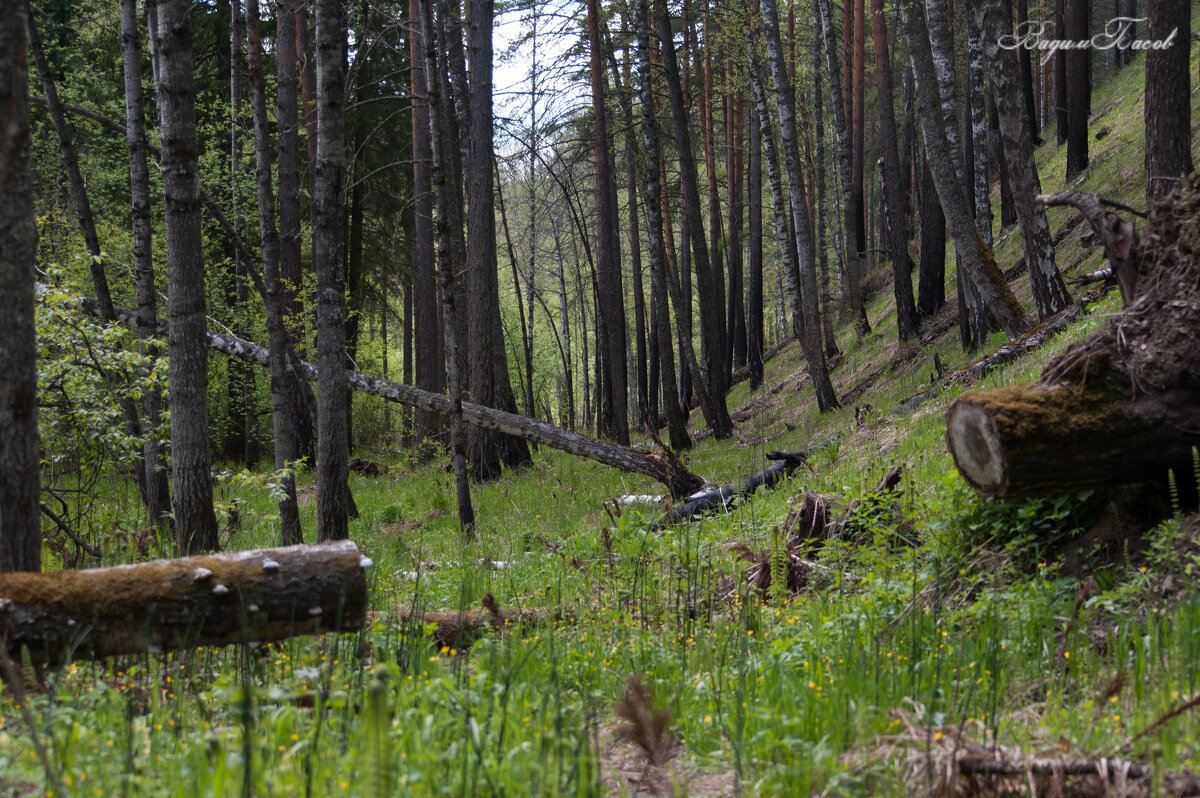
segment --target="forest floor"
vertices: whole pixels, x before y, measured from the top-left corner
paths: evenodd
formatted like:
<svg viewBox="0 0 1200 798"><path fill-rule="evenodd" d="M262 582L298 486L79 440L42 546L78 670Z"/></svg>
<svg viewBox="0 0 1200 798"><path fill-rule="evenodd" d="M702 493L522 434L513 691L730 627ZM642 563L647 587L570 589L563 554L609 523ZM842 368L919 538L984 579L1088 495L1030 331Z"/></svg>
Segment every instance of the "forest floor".
<svg viewBox="0 0 1200 798"><path fill-rule="evenodd" d="M765 466L765 452L798 450L832 438L793 479L722 514L659 529L657 507L613 507L616 496L661 492L649 481L542 448L531 466L472 489L479 525L471 543L458 534L452 478L438 461L422 467L391 447L357 453L390 466L389 474L350 480L361 514L350 535L373 560L370 627L360 634L296 639L265 647L230 647L72 665L49 674L48 689L31 696L31 724L9 694L0 699L0 795L314 795L733 795L1107 795L1195 795L1200 758L1200 521L1164 497L1161 522L1121 527L1111 498L1090 491L1023 500L983 501L960 479L944 447L945 410L961 391L1031 380L1062 346L1095 330L1121 306L1116 291L1087 302L1087 314L1045 347L977 379L952 380L929 402L897 412L906 399L933 389L934 355L951 371L968 366L950 316L926 324L943 332L897 346L890 284L879 276L868 306L872 332L859 339L844 326L833 378L843 409L818 415L798 347L791 344L767 364L763 389L735 386L728 401L737 421L733 442L703 438L684 458L691 469L718 484ZM1038 152L1044 190L1077 187L1143 205L1141 59L1094 93L1090 168L1069 187L1052 130ZM546 607L557 620L494 632L452 647L412 613L478 608L488 592L505 608ZM279 529L264 477L229 475L218 483L223 511L239 500L239 521L222 536L228 549L273 545ZM856 503L839 535L797 551L783 546L804 493L820 493L837 516L865 496L892 465L905 468L897 491ZM1101 250L1085 247L1071 211L1050 209L1059 266L1068 278L1101 268ZM998 230L997 259L1008 268L1019 258L1019 232ZM384 416L382 405L356 397L360 430ZM114 542L106 561L136 559L134 541ZM1026 763L999 776L967 762ZM1023 271L1011 283L1028 308L1032 303ZM1091 763L1091 775L1071 775L1063 763ZM749 578L764 572L775 578L764 593ZM307 531L314 528L315 501L301 509ZM997 334L978 355L991 354L1005 342ZM137 503L121 488L113 507ZM946 296L956 295L951 254Z"/></svg>

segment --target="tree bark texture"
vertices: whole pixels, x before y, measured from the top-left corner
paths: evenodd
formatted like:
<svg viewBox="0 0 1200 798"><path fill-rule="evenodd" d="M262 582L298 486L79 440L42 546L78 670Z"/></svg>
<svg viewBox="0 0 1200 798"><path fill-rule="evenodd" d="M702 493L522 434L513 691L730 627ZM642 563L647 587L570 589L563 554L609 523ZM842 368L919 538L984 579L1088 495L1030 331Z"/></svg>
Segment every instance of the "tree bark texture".
<svg viewBox="0 0 1200 798"><path fill-rule="evenodd" d="M920 252L918 268L918 311L921 316L928 317L936 313L945 303L945 256L946 232L945 217L937 196L927 157L922 160L920 173L921 181L920 224ZM959 283L963 280L960 274Z"/></svg>
<svg viewBox="0 0 1200 798"><path fill-rule="evenodd" d="M889 211L890 244L899 340L904 341L919 333L919 323L912 290L911 273L913 266L908 250L908 238L900 176L900 168L893 98L893 84L887 37L883 0L872 0L872 27L875 51L875 62L883 154L883 181L887 207Z"/></svg>
<svg viewBox="0 0 1200 798"><path fill-rule="evenodd" d="M825 412L838 408L837 398L828 374L822 343L818 302L818 289L815 271L813 238L805 203L806 191L799 157L794 107L794 95L787 77L781 50L777 9L775 0L763 0L762 7L766 30L768 52L778 100L782 148L788 176L790 205L796 237L803 317L803 342L819 410Z"/></svg>
<svg viewBox="0 0 1200 798"><path fill-rule="evenodd" d="M164 225L167 251L169 376L172 443L172 487L175 533L181 551L188 553L217 549L217 524L213 510L208 433L206 315L201 229L201 207L192 66L191 4L185 0L166 0L158 4L157 54L160 65L157 88L162 148L162 175L165 200Z"/></svg>
<svg viewBox="0 0 1200 798"><path fill-rule="evenodd" d="M701 405L705 418L718 440L727 439L733 434L724 393L715 394L707 387L713 384L712 374L723 369L723 352L721 330L724 308L715 303L717 295L714 285L714 276L701 218L697 168L691 139L690 124L674 47L674 39L666 0L655 0L662 55L662 67L667 86L680 169L684 222L687 226L695 265L700 312L702 350L708 357L703 365L708 374L692 374L692 381L702 401ZM698 382L707 382L702 392ZM696 368L689 362L689 370ZM682 298L687 299L688 295L685 291Z"/></svg>
<svg viewBox="0 0 1200 798"><path fill-rule="evenodd" d="M141 67L142 57L139 36L136 0L120 0L126 117L125 133L130 166L132 238L132 251L139 319L138 338L147 343L156 333L158 317L152 246L151 194ZM142 467L145 473L147 508L150 521L156 527L162 526L170 509L169 480L162 446L154 435L148 435L144 446ZM161 392L156 388L146 392L142 401L142 410L147 428L156 429L161 425L162 401ZM155 354L155 346L143 342L143 351L147 354Z"/></svg>
<svg viewBox="0 0 1200 798"><path fill-rule="evenodd" d="M1190 4L1168 0L1149 0L1147 38L1152 41L1164 41L1171 37L1171 46L1160 50L1151 49L1146 55L1144 120L1145 124L1145 167L1147 178L1147 202L1152 201L1167 194L1177 183L1179 177L1192 172L1190 110L1191 101L1189 61L1190 25Z"/></svg>
<svg viewBox="0 0 1200 798"><path fill-rule="evenodd" d="M5 343L0 348L0 571L40 571L42 546L39 505L40 493L36 327L33 303L37 241L33 196L28 86L27 1L5 0L0 5L6 23L0 26L0 201L0 339Z"/></svg>
<svg viewBox="0 0 1200 798"><path fill-rule="evenodd" d="M748 265L749 275L746 328L747 334L747 356L750 373L751 391L757 389L763 382L763 282L762 161L761 121L756 104L751 108L748 140L748 196L747 200L748 248ZM827 300L824 304L823 320L831 320ZM823 224L819 222L818 241L822 242Z"/></svg>
<svg viewBox="0 0 1200 798"><path fill-rule="evenodd" d="M1088 150L1088 111L1090 102L1089 51L1084 49L1070 49L1066 55L1066 96L1068 121L1067 139L1066 177L1069 181L1086 169L1089 161ZM1066 38L1072 41L1081 41L1089 38L1088 22L1089 0L1067 0L1066 25Z"/></svg>
<svg viewBox="0 0 1200 798"><path fill-rule="evenodd" d="M510 380L500 316L493 183L492 41L493 3L489 0L480 0L470 4L468 25L470 70L468 161L465 173L468 204L466 262L466 281L470 296L466 322L467 339L458 343L467 350L467 388L474 402L511 412L516 412L516 403ZM526 442L479 429L468 431L468 459L477 480L498 477L502 465L516 466L530 461ZM456 48L458 27L446 20L450 33L446 41L449 48ZM462 63L451 56L451 63Z"/></svg>
<svg viewBox="0 0 1200 798"><path fill-rule="evenodd" d="M346 142L344 89L346 33L343 5L336 0L316 0L317 151L312 170L314 264L317 280L317 363L319 371L317 417L317 481L318 503L317 534L320 541L345 539L348 535L349 500L348 479L348 437L346 420L345 305L346 280L343 231L346 191Z"/></svg>
<svg viewBox="0 0 1200 798"><path fill-rule="evenodd" d="M413 291L415 367L415 384L422 389L440 394L445 388L445 374L444 333L437 290L434 256L433 200L431 176L430 113L425 73L425 44L421 29L416 0L409 0L410 30L410 62L411 66L414 221L413 238L414 286ZM420 449L428 440L445 437L444 419L434 414L419 411L416 415L415 444Z"/></svg>
<svg viewBox="0 0 1200 798"><path fill-rule="evenodd" d="M925 24L923 4L910 0L905 7L905 28L915 75L928 163L945 215L968 279L979 293L985 306L996 322L1013 339L1027 327L1024 311L1014 296L971 218L959 173L954 167L961 160L961 148L952 146L947 134L956 127L953 116L947 117L943 114L941 93L938 84L931 80L938 72L930 45L929 33Z"/></svg>
<svg viewBox="0 0 1200 798"><path fill-rule="evenodd" d="M593 112L592 146L593 150L595 200L598 213L596 231L596 277L599 294L597 298L604 334L598 349L604 361L603 405L611 410L605 417L605 428L599 431L620 444L629 445L627 371L625 354L627 337L620 265L619 224L613 159L608 130L603 59L605 46L600 34L600 17L599 0L587 0L587 24L589 44L591 89Z"/></svg>
<svg viewBox="0 0 1200 798"><path fill-rule="evenodd" d="M816 250L819 272L821 317L826 358L830 359L840 353L836 339L833 308L831 301L826 224L828 217L828 197L826 185L825 139L826 135L824 116L825 99L822 84L822 45L819 37L814 37L813 50L813 65L814 87L813 91L815 154L815 188ZM761 229L761 208L759 225Z"/></svg>
<svg viewBox="0 0 1200 798"><path fill-rule="evenodd" d="M855 321L857 333L861 336L870 331L870 327L860 292L859 282L863 265L862 259L850 251L850 242L854 237L854 218L849 176L851 172L852 148L848 126L848 93L843 95L843 89L829 0L818 0L826 58L829 71L831 106L833 110L843 205L843 246L846 282L845 309ZM845 89L849 88L849 75Z"/></svg>
<svg viewBox="0 0 1200 798"><path fill-rule="evenodd" d="M1040 320L1044 320L1066 308L1072 301L1056 265L1053 241L1044 209L1035 202L1041 190L1026 111L1018 81L1020 74L1015 51L998 46L1001 37L1010 34L1011 26L1003 5L1003 0L976 0L977 19L989 65L1001 130L1001 135L1021 231L1023 251Z"/></svg>
<svg viewBox="0 0 1200 798"><path fill-rule="evenodd" d="M1191 473L1192 448L1200 444L1200 369L1194 356L1194 343L1200 333L1200 178L1193 174L1182 189L1153 209L1145 236L1141 238L1114 214L1101 211L1095 196L1074 192L1043 199L1048 204L1070 204L1082 210L1104 242L1115 269L1127 268L1134 276L1129 303L1099 331L1075 343L1046 367L1037 382L965 394L951 406L948 417L948 445L962 474L985 496L1017 496L1146 481L1166 482L1168 467L1178 475Z"/></svg>
<svg viewBox="0 0 1200 798"><path fill-rule="evenodd" d="M364 622L367 600L365 569L373 564L350 540L314 545L195 556L105 568L40 574L0 574L0 625L8 654L18 660L24 648L33 662L59 665L74 660L286 639L298 635L358 631Z"/></svg>
<svg viewBox="0 0 1200 798"><path fill-rule="evenodd" d="M286 352L289 342L285 318L285 299L280 267L280 240L276 224L276 213L271 161L261 34L259 0L247 0L248 47L252 121L255 147L256 185L269 346L270 396L273 430L274 468L279 471L289 467L299 460L300 455L295 434L296 421L288 394L291 384ZM282 544L287 545L302 543L303 537L298 512L294 477L290 474L283 480L284 496L279 503Z"/></svg>
<svg viewBox="0 0 1200 798"><path fill-rule="evenodd" d="M686 424L675 379L675 364L668 304L666 250L663 235L660 183L659 158L661 151L652 79L648 0L640 0L636 12L639 90L642 115L641 126L645 167L644 194L647 222L648 257L652 291L652 324L657 342L658 361L661 377L663 402L671 447L680 452L691 447L692 443ZM651 423L657 428L658 419L656 413Z"/></svg>

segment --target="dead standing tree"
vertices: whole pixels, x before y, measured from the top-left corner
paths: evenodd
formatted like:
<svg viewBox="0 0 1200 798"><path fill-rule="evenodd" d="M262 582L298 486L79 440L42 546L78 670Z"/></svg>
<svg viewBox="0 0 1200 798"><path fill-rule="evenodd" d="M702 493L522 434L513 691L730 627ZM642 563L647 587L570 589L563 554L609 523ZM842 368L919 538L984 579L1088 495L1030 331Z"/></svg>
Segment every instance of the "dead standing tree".
<svg viewBox="0 0 1200 798"><path fill-rule="evenodd" d="M1152 209L1146 235L1139 239L1133 224L1120 219L1109 204L1094 194L1073 191L1039 198L1043 204L1074 206L1084 214L1102 240L1127 306L1099 331L1074 344L1047 366L1036 382L968 393L956 400L948 412L948 446L962 475L985 496L1016 496L1165 479L1168 468L1189 469L1193 446L1200 446L1200 363L1195 356L1195 342L1200 336L1200 177L1193 173L1175 193Z"/></svg>

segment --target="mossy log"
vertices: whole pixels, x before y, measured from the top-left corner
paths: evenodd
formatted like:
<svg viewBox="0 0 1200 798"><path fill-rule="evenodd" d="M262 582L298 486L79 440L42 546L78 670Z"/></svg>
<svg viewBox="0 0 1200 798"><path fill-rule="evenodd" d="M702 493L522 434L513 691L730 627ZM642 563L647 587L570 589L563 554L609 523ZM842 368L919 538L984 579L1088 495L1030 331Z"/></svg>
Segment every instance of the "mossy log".
<svg viewBox="0 0 1200 798"><path fill-rule="evenodd" d="M0 574L0 632L10 655L16 659L23 647L33 662L55 665L74 660L288 638L292 636L354 631L363 627L367 598L365 569L372 564L350 540L310 545L196 556L90 570Z"/></svg>
<svg viewBox="0 0 1200 798"><path fill-rule="evenodd" d="M1192 448L1200 445L1200 228L1200 176L1192 175L1168 198L1152 209L1145 235L1139 238L1131 224L1123 223L1094 196L1075 192L1042 199L1046 204L1068 204L1080 208L1096 230L1119 277L1126 306L1095 333L1074 343L1047 365L1037 382L967 393L951 404L947 420L947 444L962 475L986 497L1020 496L1139 482L1165 482L1169 468L1180 478L1191 473Z"/></svg>

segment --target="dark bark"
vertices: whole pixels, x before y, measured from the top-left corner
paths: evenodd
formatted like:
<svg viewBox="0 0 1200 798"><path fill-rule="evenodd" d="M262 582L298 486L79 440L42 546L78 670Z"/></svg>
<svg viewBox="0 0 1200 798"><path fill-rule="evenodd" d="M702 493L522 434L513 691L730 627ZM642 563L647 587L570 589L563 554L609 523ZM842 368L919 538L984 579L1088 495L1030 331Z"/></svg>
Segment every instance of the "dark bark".
<svg viewBox="0 0 1200 798"><path fill-rule="evenodd" d="M654 102L647 0L640 0L636 12L638 52L639 95L642 113L642 134L645 169L644 196L647 218L647 254L650 270L652 294L652 324L656 341L657 359L661 375L663 406L667 419L670 444L677 451L692 448L674 376L675 367L669 311L667 303L668 285L666 248L663 235L659 170L661 149ZM655 412L651 425L657 430L658 418Z"/></svg>
<svg viewBox="0 0 1200 798"><path fill-rule="evenodd" d="M689 498L673 507L655 522L654 526L661 527L686 521L697 515L730 509L739 500L754 494L759 488L769 488L789 478L806 464L805 453L769 452L766 457L774 463L723 486Z"/></svg>
<svg viewBox="0 0 1200 798"><path fill-rule="evenodd" d="M1089 51L1084 49L1071 49L1066 56L1067 136L1066 179L1071 180L1086 168L1089 162L1088 149L1088 111L1090 102ZM1089 0L1067 0L1066 39L1073 41L1089 39L1088 20Z"/></svg>
<svg viewBox="0 0 1200 798"><path fill-rule="evenodd" d="M730 372L747 364L747 339L744 288L744 272L742 238L744 175L744 145L743 132L744 104L741 97L734 98L726 95L726 137L727 204L729 216L727 229L728 297L726 364ZM725 385L727 392L729 386L726 378Z"/></svg>
<svg viewBox="0 0 1200 798"><path fill-rule="evenodd" d="M175 532L180 550L186 553L215 550L218 543L212 493L208 431L206 317L201 231L201 208L192 70L191 4L185 0L167 0L157 4L158 28L155 32L159 65L157 96L161 128L163 183L165 202L164 225L167 251L169 376L172 444L172 489Z"/></svg>
<svg viewBox="0 0 1200 798"><path fill-rule="evenodd" d="M1009 288L992 255L980 235L970 214L960 177L955 168L960 158L961 148L952 147L947 134L955 127L954 116L946 117L942 110L942 96L932 78L938 75L925 22L923 5L911 0L905 6L905 27L916 80L928 163L950 229L967 276L995 321L1012 339L1016 337L1028 326L1024 312ZM938 58L947 70L949 65L942 52Z"/></svg>
<svg viewBox="0 0 1200 798"><path fill-rule="evenodd" d="M0 622L7 654L20 661L23 648L33 662L60 665L72 660L152 653L198 647L273 641L299 635L360 630L366 617L367 595L365 569L373 564L351 541L335 543L198 556L87 570L71 570L48 574L11 574L0 577Z"/></svg>
<svg viewBox="0 0 1200 798"><path fill-rule="evenodd" d="M997 165L998 179L1000 191L1000 222L1001 230L1006 229L1017 223L1017 216L1007 161L1004 157L1001 139L999 116L996 106L993 92L989 92L988 97L989 131L989 159Z"/></svg>
<svg viewBox="0 0 1200 798"><path fill-rule="evenodd" d="M500 317L493 188L492 39L493 12L490 0L471 3L468 25L470 70L468 161L465 172L468 202L466 256L466 279L470 295L465 341L459 341L467 350L467 387L474 402L511 412L516 412L516 404L510 381ZM524 441L473 428L468 434L468 459L476 479L490 479L499 476L501 465L516 466L530 461L529 450ZM447 47L454 50L460 33L456 20L447 19ZM451 56L451 64L462 62Z"/></svg>
<svg viewBox="0 0 1200 798"><path fill-rule="evenodd" d="M295 11L300 0L281 0L277 5L277 18L278 150L280 265L288 330L292 331L297 353L302 356L306 349L304 305L301 290L303 280L301 235L298 94L298 61ZM299 384L293 384L288 392L292 417L295 423L296 451L312 465L316 456L316 433Z"/></svg>
<svg viewBox="0 0 1200 798"><path fill-rule="evenodd" d="M813 51L815 146L815 164L816 200L815 211L816 225L816 249L819 267L821 316L826 358L832 358L839 354L833 322L834 316L831 302L829 270L826 236L827 204L825 151L824 92L822 85L821 43L819 37L814 37Z"/></svg>
<svg viewBox="0 0 1200 798"><path fill-rule="evenodd" d="M1067 55L1065 49L1057 49L1054 55L1054 64L1055 110L1057 143L1060 147L1067 142L1069 123L1067 91ZM1066 20L1066 8L1068 0L1054 0L1054 31L1055 39L1061 41L1067 39Z"/></svg>
<svg viewBox="0 0 1200 798"><path fill-rule="evenodd" d="M749 280L747 309L747 354L750 371L750 387L752 392L763 383L763 246L762 205L761 123L756 104L751 110L750 118L748 164L748 230ZM825 312L823 318L828 324L831 320L827 297L823 304ZM823 244L823 221L818 221L818 241ZM822 247L820 251L823 265L824 252Z"/></svg>
<svg viewBox="0 0 1200 798"><path fill-rule="evenodd" d="M317 155L312 167L313 266L317 280L317 363L319 372L317 415L317 538L322 541L348 538L349 499L348 478L348 443L346 422L345 307L346 276L345 271L343 225L346 195L346 141L344 80L346 68L346 31L343 5L336 0L318 0L315 7L317 107Z"/></svg>
<svg viewBox="0 0 1200 798"><path fill-rule="evenodd" d="M1000 122L1004 153L1014 191L1014 200L1020 223L1023 250L1040 320L1044 320L1067 307L1071 299L1055 263L1054 247L1044 209L1035 204L1035 198L1042 193L1031 140L1028 134L1029 125L1019 83L1018 59L1015 51L998 46L1001 37L1009 34L1011 27L1001 0L976 0L977 18L987 56Z"/></svg>
<svg viewBox="0 0 1200 798"><path fill-rule="evenodd" d="M156 348L147 342L154 337L157 323L157 300L152 252L151 196L141 66L141 56L136 0L120 0L126 115L125 133L130 165L132 235L132 252L139 317L138 336L143 342L143 353L156 355ZM148 515L152 525L163 528L170 506L169 484L163 448L155 435L148 435L142 451ZM146 426L153 431L161 425L162 393L155 387L145 393L141 404Z"/></svg>
<svg viewBox="0 0 1200 798"><path fill-rule="evenodd" d="M1191 99L1189 62L1190 22L1191 11L1188 4L1169 0L1149 0L1147 38L1152 41L1166 41L1170 36L1172 44L1164 49L1151 49L1146 55L1144 120L1145 126L1145 163L1148 203L1167 194L1177 183L1180 176L1192 172L1190 112Z"/></svg>
<svg viewBox="0 0 1200 798"><path fill-rule="evenodd" d="M345 246L346 293L345 350L347 367L351 367L357 360L359 338L363 309L363 234L364 216L363 197L365 185L362 179L350 174L346 177L353 187L350 191L348 216L349 220ZM353 396L347 393L345 410L347 447L348 451L355 446L353 418Z"/></svg>
<svg viewBox="0 0 1200 798"><path fill-rule="evenodd" d="M1028 135L1034 147L1040 146L1042 142L1039 134L1040 130L1038 119L1034 88L1034 73L1031 51L1023 47L1018 50L1018 56L1021 88L1025 106L1026 118L1028 125ZM1028 24L1029 18L1029 0L1015 0L1016 10L1016 23L1019 29ZM1114 48L1119 55L1121 50Z"/></svg>
<svg viewBox="0 0 1200 798"><path fill-rule="evenodd" d="M457 149L457 135L449 135L453 116L449 108L450 100L443 91L445 87L444 72L439 65L439 43L435 37L433 21L433 0L417 0L424 46L425 94L429 108L432 184L437 211L438 271L446 317L446 361L449 398L434 393L428 395L445 398L451 422L450 437L460 532L469 536L473 532L474 514L468 485L467 443L459 368L465 348L461 347L457 283L465 256L455 240L458 235L451 227L458 198L451 185L453 152Z"/></svg>
<svg viewBox="0 0 1200 798"><path fill-rule="evenodd" d="M34 309L34 287L37 241L37 230L34 215L28 94L27 0L5 0L0 5L6 23L0 26L0 186L0 299L0 389L0 571L41 571L40 490L36 327Z"/></svg>
<svg viewBox="0 0 1200 798"><path fill-rule="evenodd" d="M921 163L920 242L920 253L918 269L918 313L924 317L931 317L945 304L945 254L946 232L945 219L929 167L927 157Z"/></svg>
<svg viewBox="0 0 1200 798"><path fill-rule="evenodd" d="M280 240L276 225L275 195L271 177L270 134L268 125L265 78L263 62L259 0L247 0L249 73L255 150L256 186L268 336L270 353L270 390L274 448L274 466L277 472L290 467L300 458L292 404L288 396L292 383L288 367L286 350L290 342L286 327L285 297L280 267ZM281 537L284 546L303 542L296 497L294 476L288 472L282 483L284 495L279 502Z"/></svg>
<svg viewBox="0 0 1200 798"><path fill-rule="evenodd" d="M665 0L656 0L656 4L663 71L667 86L681 176L684 221L687 225L695 267L700 308L702 350L707 353L707 381L702 373L691 373L692 384L701 400L701 409L717 440L728 439L733 433L724 393L715 394L708 389L715 373L723 373L723 352L721 330L724 307L716 304L717 292L700 214L698 174L678 64L676 58L670 17ZM696 364L689 363L689 371L698 371Z"/></svg>
<svg viewBox="0 0 1200 798"><path fill-rule="evenodd" d="M445 357L443 347L444 334L437 291L434 256L433 202L431 177L430 110L426 94L425 59L425 43L421 33L416 0L409 0L409 26L412 99L413 184L414 202L413 257L413 291L415 367L415 383L417 387L439 394L445 389ZM443 438L445 433L444 418L421 410L416 415L414 445L420 449L427 441Z"/></svg>
<svg viewBox="0 0 1200 798"><path fill-rule="evenodd" d="M813 238L805 201L806 191L797 148L793 94L785 73L780 44L778 19L775 0L763 0L762 5L767 41L779 110L782 148L788 176L790 205L796 234L799 273L803 308L803 342L819 410L823 412L837 409L838 401L828 374L821 338L817 283L815 271Z"/></svg>
<svg viewBox="0 0 1200 798"><path fill-rule="evenodd" d="M851 83L853 100L849 119L852 145L851 180L851 200L853 204L855 244L860 265L866 263L866 251L869 247L866 238L866 208L864 199L865 97L865 40L866 0L850 0L843 3L849 15L849 9L853 7L854 25L853 56L853 75L846 78Z"/></svg>
<svg viewBox="0 0 1200 798"><path fill-rule="evenodd" d="M709 249L713 296L712 306L718 314L713 327L719 334L712 342L702 341L702 363L706 363L708 388L713 396L724 396L727 391L729 372L728 330L725 319L726 291L724 282L726 250L716 171L715 125L712 38L716 34L710 31L709 1L705 0L702 13L703 51L699 65L702 69L703 91L700 100L707 193ZM720 358L716 359L706 353L705 345L720 346Z"/></svg>
<svg viewBox="0 0 1200 798"><path fill-rule="evenodd" d="M855 253L851 253L850 244L855 235L854 217L850 183L852 152L848 119L849 75L843 92L841 70L838 63L834 30L832 24L829 0L818 0L819 12L823 33L824 48L829 72L831 105L833 109L840 180L842 191L842 247L845 276L845 295L843 299L843 312L848 313L855 323L857 335L862 336L871 330L860 292L859 281L865 262Z"/></svg>
<svg viewBox="0 0 1200 798"><path fill-rule="evenodd" d="M896 148L897 137L893 101L893 87L883 0L872 0L873 32L883 159L883 181L887 207L889 211L890 244L899 340L904 341L919 333L919 323L912 290L911 275L913 265L908 252L908 236L903 211L904 201L901 187L899 155Z"/></svg>
<svg viewBox="0 0 1200 798"><path fill-rule="evenodd" d="M606 90L604 76L604 43L600 35L599 0L587 0L587 23L589 44L592 109L592 141L594 172L595 202L597 210L596 257L597 302L603 333L597 348L603 366L602 403L608 412L603 415L605 424L598 430L624 446L629 443L625 312L621 278L616 187L605 100Z"/></svg>

